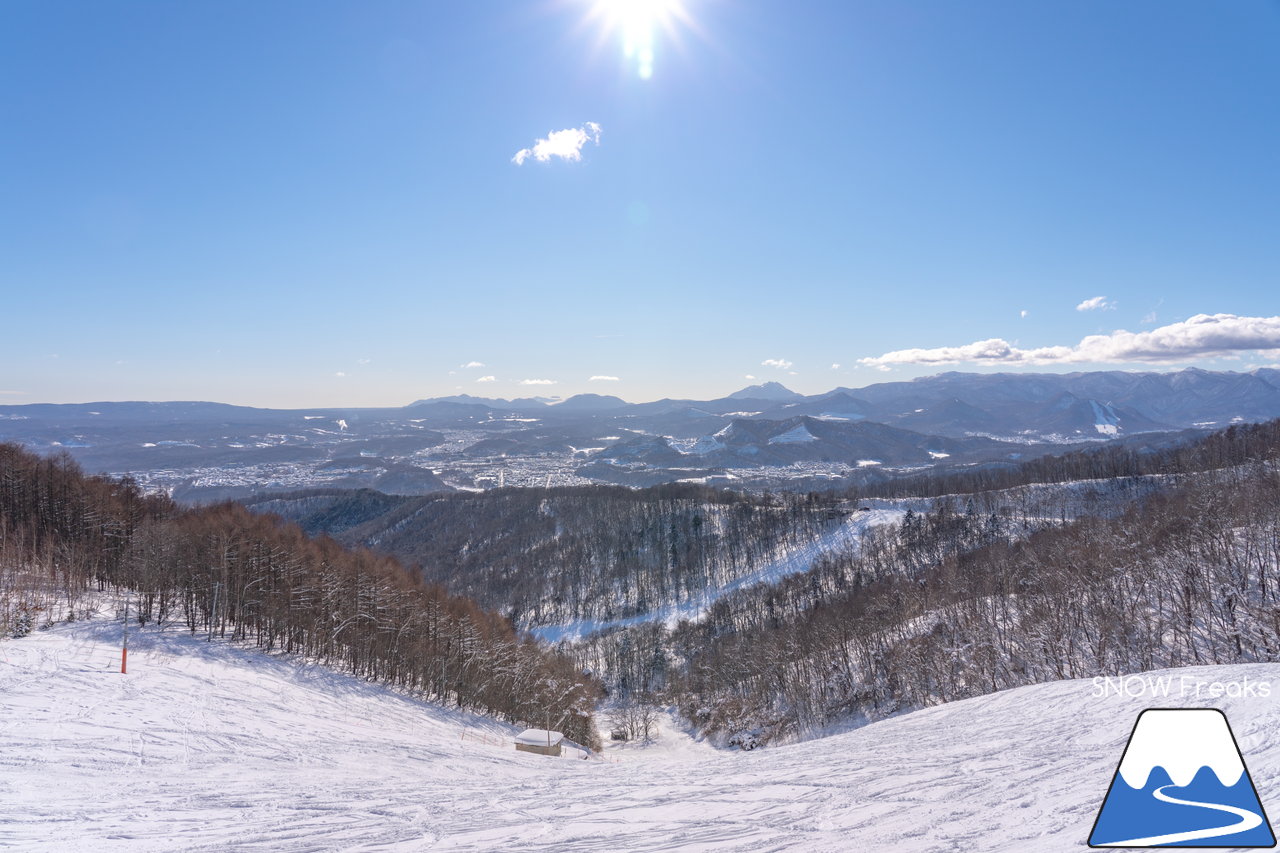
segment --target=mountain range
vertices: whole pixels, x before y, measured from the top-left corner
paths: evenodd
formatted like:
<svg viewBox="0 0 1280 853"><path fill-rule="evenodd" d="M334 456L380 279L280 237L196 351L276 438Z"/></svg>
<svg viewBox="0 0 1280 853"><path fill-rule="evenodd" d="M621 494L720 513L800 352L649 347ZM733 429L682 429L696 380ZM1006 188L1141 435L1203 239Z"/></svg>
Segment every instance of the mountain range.
<svg viewBox="0 0 1280 853"><path fill-rule="evenodd" d="M1263 368L1244 373L1188 369L1172 372L950 373L803 396L775 382L759 383L709 401L671 398L633 404L613 395L582 394L561 401L538 396L511 400L457 395L418 400L403 407L371 408L264 409L205 402L113 402L0 406L0 441L16 441L38 451L67 450L92 472L132 473L146 484L207 499L312 485L383 488L405 494L500 485L547 485L604 481L635 485L686 479L750 478L749 470L773 478L848 476L851 470L990 463L1057 451L1068 445L1125 438L1138 441L1187 429L1207 429L1280 417L1280 370Z"/></svg>

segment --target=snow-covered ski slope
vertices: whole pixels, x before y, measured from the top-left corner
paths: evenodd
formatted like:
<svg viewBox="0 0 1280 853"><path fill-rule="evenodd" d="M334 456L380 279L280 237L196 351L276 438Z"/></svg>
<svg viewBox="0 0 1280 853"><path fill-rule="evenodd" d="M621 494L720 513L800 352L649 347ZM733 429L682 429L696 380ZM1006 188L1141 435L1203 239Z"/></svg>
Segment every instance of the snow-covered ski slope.
<svg viewBox="0 0 1280 853"><path fill-rule="evenodd" d="M820 740L744 753L717 751L672 732L655 748L618 750L617 763L548 758L514 752L506 726L421 703L364 682L281 657L194 638L177 629L142 631L131 642L129 675L118 674L119 625L98 621L61 625L18 640L0 641L0 849L46 851L213 851L439 850L626 851L1057 851L1082 850L1138 712L1148 706L1216 706L1226 711L1265 807L1280 815L1280 696L1218 699L1170 698L1096 698L1090 680L1039 685L916 712ZM1280 665L1257 664L1169 671L1196 681L1269 682L1280 692Z"/></svg>

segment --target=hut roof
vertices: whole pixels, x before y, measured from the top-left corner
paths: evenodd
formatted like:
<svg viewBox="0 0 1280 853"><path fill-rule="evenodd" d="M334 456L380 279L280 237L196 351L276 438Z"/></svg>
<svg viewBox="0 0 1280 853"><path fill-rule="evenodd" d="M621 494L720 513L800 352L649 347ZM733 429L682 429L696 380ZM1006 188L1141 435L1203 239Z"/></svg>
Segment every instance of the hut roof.
<svg viewBox="0 0 1280 853"><path fill-rule="evenodd" d="M528 745L541 746L547 746L548 742L553 746L559 744L563 739L563 734L558 732L544 730L540 729L527 729L515 737L516 742Z"/></svg>

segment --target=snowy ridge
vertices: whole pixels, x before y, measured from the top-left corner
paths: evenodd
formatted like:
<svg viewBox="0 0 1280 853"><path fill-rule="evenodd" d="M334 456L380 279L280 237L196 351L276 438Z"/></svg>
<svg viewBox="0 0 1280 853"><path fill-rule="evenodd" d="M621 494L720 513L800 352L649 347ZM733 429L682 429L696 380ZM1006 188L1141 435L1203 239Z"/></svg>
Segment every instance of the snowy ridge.
<svg viewBox="0 0 1280 853"><path fill-rule="evenodd" d="M1225 717L1215 710L1187 710L1183 711L1153 711L1144 714L1138 723L1119 770L1126 784L1135 789L1145 788L1150 774L1157 766L1163 767L1176 787L1188 787L1201 767L1209 767L1225 787L1235 786L1245 769L1234 744Z"/></svg>

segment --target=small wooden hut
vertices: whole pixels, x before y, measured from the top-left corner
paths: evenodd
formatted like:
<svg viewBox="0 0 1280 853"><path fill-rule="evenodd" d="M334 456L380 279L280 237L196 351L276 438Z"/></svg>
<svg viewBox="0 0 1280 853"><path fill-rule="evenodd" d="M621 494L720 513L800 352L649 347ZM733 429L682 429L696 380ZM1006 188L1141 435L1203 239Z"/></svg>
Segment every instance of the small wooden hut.
<svg viewBox="0 0 1280 853"><path fill-rule="evenodd" d="M558 757L562 754L562 744L564 737L562 733L538 729L527 729L515 737L515 750Z"/></svg>

